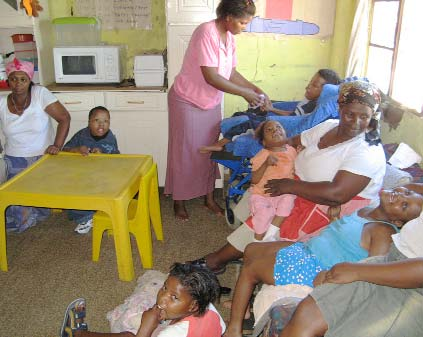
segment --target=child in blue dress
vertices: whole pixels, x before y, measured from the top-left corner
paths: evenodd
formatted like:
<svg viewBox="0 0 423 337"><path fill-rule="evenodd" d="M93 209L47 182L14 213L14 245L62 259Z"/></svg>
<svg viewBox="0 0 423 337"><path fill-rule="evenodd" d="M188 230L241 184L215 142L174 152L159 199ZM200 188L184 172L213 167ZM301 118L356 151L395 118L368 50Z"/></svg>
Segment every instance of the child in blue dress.
<svg viewBox="0 0 423 337"><path fill-rule="evenodd" d="M110 129L110 113L104 106L97 106L90 110L88 117L88 126L80 130L67 142L63 148L63 151L77 153L87 156L92 153L120 154L116 138ZM92 218L95 211L77 210L70 210L68 213L69 218L78 223L78 224L74 231L82 235L88 233L92 227Z"/></svg>

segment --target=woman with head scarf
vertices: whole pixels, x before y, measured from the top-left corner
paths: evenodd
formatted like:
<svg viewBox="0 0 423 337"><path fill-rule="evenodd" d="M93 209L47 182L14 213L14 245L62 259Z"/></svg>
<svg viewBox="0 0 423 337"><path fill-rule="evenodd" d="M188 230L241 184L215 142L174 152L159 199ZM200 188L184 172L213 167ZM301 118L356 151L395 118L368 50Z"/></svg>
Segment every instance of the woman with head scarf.
<svg viewBox="0 0 423 337"><path fill-rule="evenodd" d="M11 178L29 166L37 160L45 153L56 154L61 150L68 133L70 122L70 116L68 112L52 93L42 86L36 85L32 82L34 71L34 65L30 62L15 60L6 65L6 72L11 93L0 100L0 118L1 128L5 137L4 158L6 163L7 179ZM48 216L48 211L39 208L12 206L6 210L6 226L8 231L16 231L20 232L35 225L38 219ZM55 135L50 116L57 122L57 130Z"/></svg>
<svg viewBox="0 0 423 337"><path fill-rule="evenodd" d="M358 209L366 206L373 202L372 206L377 205L386 167L386 161L383 149L380 143L378 128L380 96L377 88L369 83L361 81L351 81L341 85L338 99L340 119L326 121L289 139L288 143L295 147L301 146L305 148L298 154L295 163L296 180L289 178L270 180L265 187L268 194L274 196L285 194L293 194L297 196L292 212L280 226L280 238L292 241L305 240L329 224L330 220L327 214L328 206L340 206L340 216L348 215ZM228 243L220 249L200 259L193 261L193 263L206 266L217 272L223 270L227 262L242 257L246 245L253 241L253 232L248 223L242 225L227 237Z"/></svg>

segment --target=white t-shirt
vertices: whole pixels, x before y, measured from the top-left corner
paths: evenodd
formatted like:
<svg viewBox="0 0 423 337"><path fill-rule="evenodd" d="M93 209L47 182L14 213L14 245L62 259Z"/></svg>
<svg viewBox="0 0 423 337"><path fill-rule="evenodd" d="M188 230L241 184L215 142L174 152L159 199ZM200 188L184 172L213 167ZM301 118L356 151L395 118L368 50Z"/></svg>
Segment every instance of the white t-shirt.
<svg viewBox="0 0 423 337"><path fill-rule="evenodd" d="M34 85L31 91L31 105L19 116L10 112L7 105L7 96L2 97L0 101L0 119L1 127L6 139L4 150L5 154L16 157L30 157L42 155L47 147L53 143L54 139L54 132L50 118L44 109L49 105L57 101L57 98L48 90L42 86Z"/></svg>
<svg viewBox="0 0 423 337"><path fill-rule="evenodd" d="M414 258L423 257L423 246L422 242L423 234L423 210L419 217L412 220L408 222L402 227L400 232L396 234L392 235L393 242L400 252L409 258Z"/></svg>
<svg viewBox="0 0 423 337"><path fill-rule="evenodd" d="M381 144L370 146L365 140L364 133L347 141L324 149L319 149L318 144L321 137L339 124L339 120L329 120L301 133L301 142L305 149L300 152L297 157L295 163L295 172L302 180L310 182L328 181L332 181L338 171L343 170L359 175L365 176L371 178L370 182L357 196L372 200L378 200L380 191L385 173L386 165L386 161L383 149Z"/></svg>

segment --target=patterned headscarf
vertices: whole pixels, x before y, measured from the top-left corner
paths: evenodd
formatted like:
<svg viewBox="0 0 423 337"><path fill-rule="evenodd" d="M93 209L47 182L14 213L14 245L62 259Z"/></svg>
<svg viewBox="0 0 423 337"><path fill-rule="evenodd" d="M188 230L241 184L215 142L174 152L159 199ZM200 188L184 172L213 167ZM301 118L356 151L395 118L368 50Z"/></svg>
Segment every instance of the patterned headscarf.
<svg viewBox="0 0 423 337"><path fill-rule="evenodd" d="M32 80L34 73L34 64L30 62L26 61L22 61L15 58L14 60L6 64L6 72L7 76L12 73L16 71L20 71L25 72L28 76L30 80Z"/></svg>
<svg viewBox="0 0 423 337"><path fill-rule="evenodd" d="M357 80L359 81L346 82L341 85L338 100L339 105L343 105L353 103L359 103L367 106L371 108L373 112L372 118L378 120L380 119L380 112L378 112L378 108L381 101L381 97L379 91L376 86L370 83L363 81Z"/></svg>

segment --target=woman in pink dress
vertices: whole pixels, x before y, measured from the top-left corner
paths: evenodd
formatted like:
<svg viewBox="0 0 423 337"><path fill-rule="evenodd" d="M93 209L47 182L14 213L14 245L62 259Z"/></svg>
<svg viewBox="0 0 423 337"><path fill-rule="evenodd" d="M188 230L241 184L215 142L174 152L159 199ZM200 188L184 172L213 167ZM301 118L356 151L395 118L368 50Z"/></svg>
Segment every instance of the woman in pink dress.
<svg viewBox="0 0 423 337"><path fill-rule="evenodd" d="M217 141L220 132L221 108L221 102L224 92L240 96L253 106L263 104L263 96L268 99L262 90L244 78L236 69L235 41L233 36L240 33L252 19L255 13L255 6L253 0L221 0L216 12L217 19L202 24L197 27L192 36L186 52L180 73L176 77L174 83L168 94L169 116L169 135L167 169L165 188L165 194L173 196L175 217L186 221L189 217L185 205L185 201L205 195L205 206L215 214L222 215L223 211L214 199L214 184L218 175L217 166L209 157L208 153L200 153L199 148Z"/></svg>

